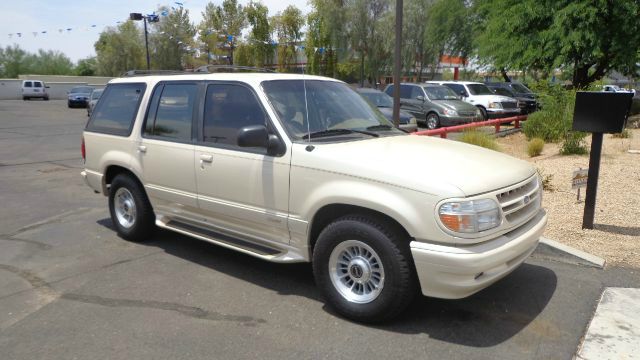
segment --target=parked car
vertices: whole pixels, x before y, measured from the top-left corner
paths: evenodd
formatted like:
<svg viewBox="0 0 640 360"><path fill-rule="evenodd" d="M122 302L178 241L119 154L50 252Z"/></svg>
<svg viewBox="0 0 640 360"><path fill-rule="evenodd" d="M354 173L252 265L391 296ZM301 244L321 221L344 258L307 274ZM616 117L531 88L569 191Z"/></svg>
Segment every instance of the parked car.
<svg viewBox="0 0 640 360"><path fill-rule="evenodd" d="M636 92L635 89L630 89L622 88L617 85L603 85L602 87L602 91L605 92L617 92L628 93L630 92L634 94L634 96Z"/></svg>
<svg viewBox="0 0 640 360"><path fill-rule="evenodd" d="M448 88L443 86L431 84L422 84L402 83L400 87L401 105L402 109L412 114L429 129L434 129L440 126L448 126L467 123L480 120L482 115L479 109L460 100L459 97ZM394 85L391 84L386 87L385 92L390 95L394 93Z"/></svg>
<svg viewBox="0 0 640 360"><path fill-rule="evenodd" d="M381 91L369 88L359 88L355 90L371 104L377 108L390 122L393 122L393 98ZM400 128L408 132L416 132L418 127L416 118L411 114L401 110L400 113L399 120Z"/></svg>
<svg viewBox="0 0 640 360"><path fill-rule="evenodd" d="M33 98L40 98L46 101L50 100L48 90L50 87L46 85L44 81L38 80L23 80L21 87L21 91L23 100L29 100Z"/></svg>
<svg viewBox="0 0 640 360"><path fill-rule="evenodd" d="M80 87L75 87L71 89L68 93L68 108L79 107L86 107L89 101L90 95L94 88L87 86L78 86Z"/></svg>
<svg viewBox="0 0 640 360"><path fill-rule="evenodd" d="M89 99L89 101L87 105L87 116L91 116L91 114L101 95L103 91L103 89L94 89L91 93Z"/></svg>
<svg viewBox="0 0 640 360"><path fill-rule="evenodd" d="M515 116L520 114L520 110L516 99L509 97L497 95L484 84L476 82L460 81L429 81L426 83L440 84L448 87L461 97L463 101L467 102L477 107L481 111L483 119L498 118Z"/></svg>
<svg viewBox="0 0 640 360"><path fill-rule="evenodd" d="M535 97L531 97L525 96L521 93L515 94L511 89L511 87L505 86L500 83L487 83L486 85L496 94L513 98L518 101L518 105L520 109L521 114L528 114L537 111L539 106L537 101Z"/></svg>
<svg viewBox="0 0 640 360"><path fill-rule="evenodd" d="M476 146L454 141L408 134L396 128L345 83L334 79L307 75L272 73L195 73L180 75L151 75L110 80L85 127L82 140L83 178L90 188L107 196L112 225L120 237L136 242L152 238L154 227L167 229L265 260L284 263L312 262L314 278L326 302L341 314L354 320L372 322L390 319L405 309L419 289L426 296L453 299L465 297L477 292L514 271L535 250L548 218L541 206L543 184L534 166L525 161Z"/></svg>

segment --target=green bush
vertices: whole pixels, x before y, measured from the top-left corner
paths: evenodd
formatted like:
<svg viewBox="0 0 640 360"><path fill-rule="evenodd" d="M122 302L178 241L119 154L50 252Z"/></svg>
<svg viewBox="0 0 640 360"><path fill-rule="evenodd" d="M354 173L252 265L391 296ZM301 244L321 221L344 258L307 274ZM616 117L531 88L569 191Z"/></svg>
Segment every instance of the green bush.
<svg viewBox="0 0 640 360"><path fill-rule="evenodd" d="M538 101L542 104L542 109L529 115L528 119L523 124L523 131L527 139L539 138L547 142L557 142L563 139L572 126L574 105L576 92L573 90L566 90L559 85L555 85L545 81L536 83L532 86L533 90L538 94Z"/></svg>
<svg viewBox="0 0 640 360"><path fill-rule="evenodd" d="M631 115L635 115L640 114L640 98L634 97L632 101L632 104L630 113Z"/></svg>
<svg viewBox="0 0 640 360"><path fill-rule="evenodd" d="M581 155L588 154L588 150L584 138L587 134L580 132L568 132L565 137L564 141L559 152L563 155Z"/></svg>
<svg viewBox="0 0 640 360"><path fill-rule="evenodd" d="M460 141L470 144L480 146L492 150L499 151L499 148L493 136L478 130L473 129L464 131L460 139Z"/></svg>
<svg viewBox="0 0 640 360"><path fill-rule="evenodd" d="M541 154L545 144L544 140L539 138L533 138L528 144L527 148L527 152L530 157L533 157L538 156Z"/></svg>

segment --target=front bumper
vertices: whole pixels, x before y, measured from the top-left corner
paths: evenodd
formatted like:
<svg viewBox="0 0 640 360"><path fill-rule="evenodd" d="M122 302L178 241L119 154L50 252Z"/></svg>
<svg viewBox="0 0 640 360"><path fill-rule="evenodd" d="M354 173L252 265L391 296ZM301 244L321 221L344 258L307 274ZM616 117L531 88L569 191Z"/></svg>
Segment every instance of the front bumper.
<svg viewBox="0 0 640 360"><path fill-rule="evenodd" d="M440 121L442 125L449 126L464 124L470 123L481 120L475 116L471 117L467 116L454 116L440 115Z"/></svg>
<svg viewBox="0 0 640 360"><path fill-rule="evenodd" d="M69 106L73 106L86 107L88 103L88 100L84 99L68 99L68 104Z"/></svg>
<svg viewBox="0 0 640 360"><path fill-rule="evenodd" d="M488 108L490 109L486 109L488 117L493 119L494 118L499 118L510 117L520 115L520 110L519 108L511 109L500 109Z"/></svg>
<svg viewBox="0 0 640 360"><path fill-rule="evenodd" d="M414 241L410 243L411 251L420 283L422 292L426 296L450 299L455 299L467 297L487 287L515 270L536 248L547 222L547 213L541 209L531 220L514 230L495 239L471 246L458 247L438 245Z"/></svg>

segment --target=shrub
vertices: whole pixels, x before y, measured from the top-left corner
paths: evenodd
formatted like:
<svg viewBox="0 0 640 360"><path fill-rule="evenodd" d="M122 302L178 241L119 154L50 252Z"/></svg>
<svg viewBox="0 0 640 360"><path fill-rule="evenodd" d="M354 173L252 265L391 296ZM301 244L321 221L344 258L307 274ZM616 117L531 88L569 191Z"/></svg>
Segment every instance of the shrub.
<svg viewBox="0 0 640 360"><path fill-rule="evenodd" d="M473 130L468 130L464 131L460 139L460 141L470 144L480 146L489 149L499 151L499 148L493 136L475 129Z"/></svg>
<svg viewBox="0 0 640 360"><path fill-rule="evenodd" d="M553 176L552 174L546 175L542 169L538 168L537 171L542 181L543 190L551 192L555 191L555 187L554 187L552 182Z"/></svg>
<svg viewBox="0 0 640 360"><path fill-rule="evenodd" d="M527 152L530 157L533 157L538 156L541 154L545 144L544 140L539 138L533 138L528 144L527 148Z"/></svg>
<svg viewBox="0 0 640 360"><path fill-rule="evenodd" d="M630 115L633 115L640 114L640 98L636 97L635 96L632 100L632 104L630 112Z"/></svg>
<svg viewBox="0 0 640 360"><path fill-rule="evenodd" d="M572 127L574 105L576 92L573 90L565 90L559 85L554 85L544 81L533 85L533 89L538 95L538 100L542 105L542 109L529 115L528 119L523 124L523 131L527 139L540 138L547 142L559 142Z"/></svg>
<svg viewBox="0 0 640 360"><path fill-rule="evenodd" d="M587 134L580 132L567 132L563 143L559 152L563 155L581 155L588 154L588 150L585 143L584 138Z"/></svg>

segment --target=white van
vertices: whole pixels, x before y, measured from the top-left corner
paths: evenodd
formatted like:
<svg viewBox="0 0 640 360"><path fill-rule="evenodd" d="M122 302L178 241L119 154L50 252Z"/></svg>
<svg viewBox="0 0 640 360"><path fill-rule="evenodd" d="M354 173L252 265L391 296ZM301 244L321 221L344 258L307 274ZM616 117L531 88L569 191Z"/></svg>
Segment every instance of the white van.
<svg viewBox="0 0 640 360"><path fill-rule="evenodd" d="M27 100L33 98L41 98L45 100L49 100L49 94L47 90L49 87L43 81L37 80L24 80L22 83L22 96L23 100Z"/></svg>

